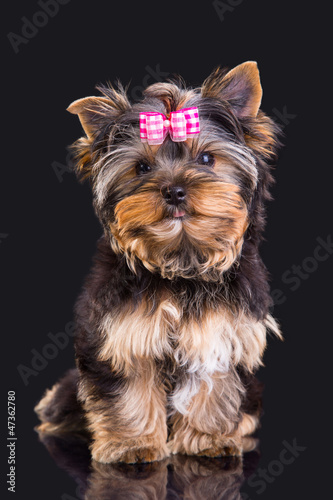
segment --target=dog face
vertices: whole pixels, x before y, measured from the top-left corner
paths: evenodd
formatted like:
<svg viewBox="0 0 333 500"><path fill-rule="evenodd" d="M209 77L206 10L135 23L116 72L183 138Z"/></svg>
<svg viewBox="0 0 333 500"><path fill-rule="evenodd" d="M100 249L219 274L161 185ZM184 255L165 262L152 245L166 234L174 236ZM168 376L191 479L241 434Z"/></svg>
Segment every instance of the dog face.
<svg viewBox="0 0 333 500"><path fill-rule="evenodd" d="M267 187L271 179L267 162L273 157L276 143L276 129L272 121L259 110L262 93L256 62L247 62L228 72L217 70L198 89L188 89L181 83L157 83L147 88L142 102L131 105L123 89L115 90L111 87L98 87L104 97L89 97L76 101L68 108L70 112L78 114L87 137L79 139L75 145L77 156L77 171L83 177L89 177L93 188L95 208L115 251L126 256L129 266L135 271L138 263L170 280L176 277L221 280L224 274L239 258L245 238L258 229L263 215L263 200L267 195ZM139 117L140 112L160 112L169 118L170 112L190 107L198 107L201 132L183 142L174 142L169 135L161 145L150 145L140 140Z"/></svg>

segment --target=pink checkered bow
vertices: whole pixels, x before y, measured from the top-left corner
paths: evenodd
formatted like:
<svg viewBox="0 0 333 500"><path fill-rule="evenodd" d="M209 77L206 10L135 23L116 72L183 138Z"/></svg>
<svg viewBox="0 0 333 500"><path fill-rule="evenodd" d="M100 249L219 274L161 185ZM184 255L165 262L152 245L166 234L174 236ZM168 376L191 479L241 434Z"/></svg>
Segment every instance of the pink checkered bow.
<svg viewBox="0 0 333 500"><path fill-rule="evenodd" d="M169 113L170 115L170 120L167 119L166 116L161 113L155 112L146 112L140 113L140 137L142 142L148 142L149 145L157 145L162 144L168 132L174 142L184 142L189 136L197 134L200 132L200 127L198 109L197 107L191 107Z"/></svg>

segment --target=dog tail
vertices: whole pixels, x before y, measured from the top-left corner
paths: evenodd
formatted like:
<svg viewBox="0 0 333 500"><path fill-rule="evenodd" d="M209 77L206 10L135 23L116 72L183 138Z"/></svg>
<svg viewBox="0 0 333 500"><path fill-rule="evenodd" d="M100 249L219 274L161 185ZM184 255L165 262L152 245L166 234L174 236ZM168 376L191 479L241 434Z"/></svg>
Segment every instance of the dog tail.
<svg viewBox="0 0 333 500"><path fill-rule="evenodd" d="M71 433L87 434L87 427L83 409L77 397L79 376L77 368L68 371L52 388L47 390L43 397L34 409L38 416L41 422L36 428L38 433L56 434Z"/></svg>

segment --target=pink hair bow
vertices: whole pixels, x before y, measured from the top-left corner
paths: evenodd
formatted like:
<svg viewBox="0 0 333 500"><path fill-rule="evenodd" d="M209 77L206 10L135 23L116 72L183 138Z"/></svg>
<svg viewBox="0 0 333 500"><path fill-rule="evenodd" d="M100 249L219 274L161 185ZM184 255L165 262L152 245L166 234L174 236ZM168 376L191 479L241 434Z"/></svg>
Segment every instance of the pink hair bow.
<svg viewBox="0 0 333 500"><path fill-rule="evenodd" d="M142 142L148 142L149 145L157 145L162 144L167 134L169 133L171 138L174 142L182 142L187 140L188 136L198 134L200 131L199 116L197 107L191 107L169 113L170 115L170 120L167 119L166 116L161 113L155 112L146 112L140 113L140 137Z"/></svg>

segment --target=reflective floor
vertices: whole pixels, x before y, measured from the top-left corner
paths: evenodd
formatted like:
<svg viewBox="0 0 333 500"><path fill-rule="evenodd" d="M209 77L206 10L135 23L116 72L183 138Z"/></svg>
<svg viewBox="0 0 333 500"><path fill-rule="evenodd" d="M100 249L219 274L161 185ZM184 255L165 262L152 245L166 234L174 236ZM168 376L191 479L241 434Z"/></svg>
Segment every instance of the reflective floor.
<svg viewBox="0 0 333 500"><path fill-rule="evenodd" d="M246 478L250 476L255 470L259 460L259 454L257 450L245 454L242 459L234 457L223 458L189 457L178 455L160 462L130 465L126 464L101 464L91 460L87 441L79 437L40 436L41 440L58 466L66 471L77 483L77 498L88 500L199 500L239 500L246 497L241 495L241 488Z"/></svg>

